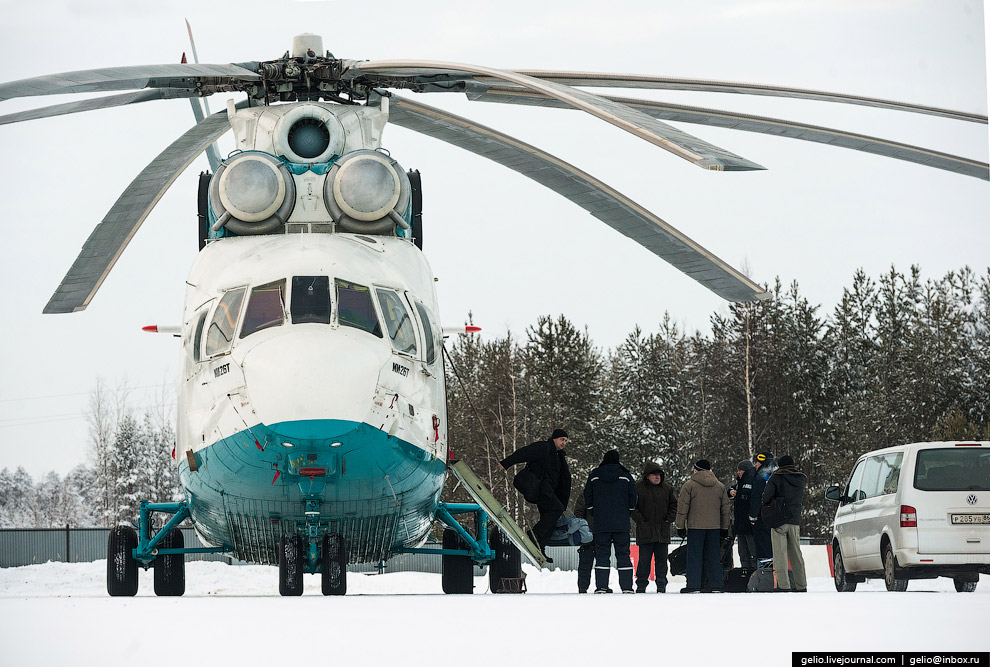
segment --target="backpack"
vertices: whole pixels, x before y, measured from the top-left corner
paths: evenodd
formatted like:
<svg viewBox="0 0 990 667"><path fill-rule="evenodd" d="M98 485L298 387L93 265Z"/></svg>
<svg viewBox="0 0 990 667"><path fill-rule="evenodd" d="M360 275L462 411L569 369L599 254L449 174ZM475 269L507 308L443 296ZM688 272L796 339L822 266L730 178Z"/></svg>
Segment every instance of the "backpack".
<svg viewBox="0 0 990 667"><path fill-rule="evenodd" d="M759 568L753 572L749 579L747 587L747 592L772 592L776 585L774 570L771 564L770 566ZM795 587L792 570L788 569L788 577L790 581L790 587L793 591Z"/></svg>

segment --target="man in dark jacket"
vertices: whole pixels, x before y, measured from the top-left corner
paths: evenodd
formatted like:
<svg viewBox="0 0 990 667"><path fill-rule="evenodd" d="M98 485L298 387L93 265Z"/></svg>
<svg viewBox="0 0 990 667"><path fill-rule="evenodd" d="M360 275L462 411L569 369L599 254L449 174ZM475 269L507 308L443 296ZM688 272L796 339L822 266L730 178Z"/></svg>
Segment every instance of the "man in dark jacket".
<svg viewBox="0 0 990 667"><path fill-rule="evenodd" d="M756 560L756 550L753 532L753 526L749 519L754 478L756 474L756 468L750 460L744 460L739 462L736 474L738 481L728 493L733 498L734 532L738 539L738 547L741 567L755 569L757 565Z"/></svg>
<svg viewBox="0 0 990 667"><path fill-rule="evenodd" d="M804 491L807 481L806 475L798 470L792 457L783 455L779 461L779 466L771 475L762 496L763 505L769 504L775 499L782 500L784 505L784 524L771 530L773 562L777 591L786 592L791 590L788 572L788 562L793 573L794 581L794 592L807 592L807 581L805 565L801 550L799 528L801 517Z"/></svg>
<svg viewBox="0 0 990 667"><path fill-rule="evenodd" d="M724 485L713 475L709 460L701 459L695 464L693 474L682 487L677 502L676 524L678 535L687 538L687 585L680 593L701 593L703 564L708 573L712 593L722 593L723 575L720 553L720 539L728 536L730 505Z"/></svg>
<svg viewBox="0 0 990 667"><path fill-rule="evenodd" d="M753 460L756 471L754 478L748 519L752 527L757 560L759 564L769 563L772 559L772 549L770 533L770 529L760 516L760 510L762 506L762 497L767 483L776 465L773 455L769 452L761 452L754 455Z"/></svg>
<svg viewBox="0 0 990 667"><path fill-rule="evenodd" d="M605 454L600 466L591 471L583 493L586 509L594 515L595 561L596 594L612 592L608 587L610 572L610 555L614 545L620 587L623 593L633 593L633 568L630 556L630 514L636 509L637 499L636 485L630 472L619 463L619 454L617 450L611 450Z"/></svg>
<svg viewBox="0 0 990 667"><path fill-rule="evenodd" d="M638 499L636 509L631 515L636 526L637 545L639 550L639 558L636 571L636 593L645 593L649 580L652 564L655 559L657 593L666 593L667 558L670 539L670 525L676 517L677 502L676 495L671 485L664 481L664 474L662 468L654 462L649 462L644 466L643 475L636 485Z"/></svg>
<svg viewBox="0 0 990 667"><path fill-rule="evenodd" d="M568 437L564 429L555 429L549 439L522 447L499 463L503 470L519 463L526 463L525 469L518 474L512 483L523 495L528 502L536 504L540 517L533 529L533 535L544 555L558 518L562 515L569 501L571 486L571 477L564 450Z"/></svg>

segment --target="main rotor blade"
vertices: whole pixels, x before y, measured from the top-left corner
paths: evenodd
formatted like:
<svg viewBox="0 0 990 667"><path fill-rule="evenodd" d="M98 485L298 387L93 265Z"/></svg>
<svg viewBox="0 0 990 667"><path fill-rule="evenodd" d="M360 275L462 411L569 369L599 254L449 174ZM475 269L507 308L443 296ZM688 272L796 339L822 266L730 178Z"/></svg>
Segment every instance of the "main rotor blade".
<svg viewBox="0 0 990 667"><path fill-rule="evenodd" d="M130 92L118 95L114 95L43 107L21 112L0 116L0 125L62 115L145 102L166 99L190 97L196 95L195 90L169 89L150 89Z"/></svg>
<svg viewBox="0 0 990 667"><path fill-rule="evenodd" d="M259 74L236 64L167 64L117 67L75 71L36 77L0 84L0 101L20 97L54 94L124 90L148 88L167 88L196 89L197 79L235 79L239 81L255 81L261 78Z"/></svg>
<svg viewBox="0 0 990 667"><path fill-rule="evenodd" d="M537 148L503 133L433 107L394 95L390 99L389 122L438 139L499 163L547 187L573 202L624 235L629 237L723 298L732 301L751 301L769 298L768 293L745 276L658 217L612 188L572 165Z"/></svg>
<svg viewBox="0 0 990 667"><path fill-rule="evenodd" d="M641 75L601 73L573 71L531 70L517 70L521 74L570 86L678 90L740 94L816 100L891 109L937 116L978 123L987 124L988 118L984 115L917 104L848 94L761 84L713 81Z"/></svg>
<svg viewBox="0 0 990 667"><path fill-rule="evenodd" d="M985 162L870 136L791 121L768 118L732 112L665 103L642 99L606 96L609 99L640 110L658 119L692 123L771 135L837 146L910 162L990 181L990 166ZM557 100L519 87L470 84L465 92L469 100L557 108L569 108Z"/></svg>
<svg viewBox="0 0 990 667"><path fill-rule="evenodd" d="M479 75L496 78L551 97L567 105L586 112L629 132L703 168L721 171L754 170L764 168L757 164L655 119L639 111L588 92L512 72L480 66L428 61L366 61L353 63L342 74L343 79L365 78L376 81L375 85L388 86L397 79L432 82L444 77L462 80Z"/></svg>
<svg viewBox="0 0 990 667"><path fill-rule="evenodd" d="M192 127L155 158L129 185L102 221L92 232L79 255L44 309L45 314L75 312L85 309L117 260L149 213L182 171L207 147L230 128L226 111L220 111Z"/></svg>

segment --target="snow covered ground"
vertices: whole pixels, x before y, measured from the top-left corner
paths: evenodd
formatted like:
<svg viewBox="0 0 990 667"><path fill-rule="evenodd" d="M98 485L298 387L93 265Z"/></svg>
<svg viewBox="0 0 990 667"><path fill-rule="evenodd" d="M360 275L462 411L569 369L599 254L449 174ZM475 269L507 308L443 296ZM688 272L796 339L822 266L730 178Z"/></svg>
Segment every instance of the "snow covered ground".
<svg viewBox="0 0 990 667"><path fill-rule="evenodd" d="M439 575L406 572L381 575L349 574L347 597L322 597L318 575L307 575L303 598L279 598L276 568L263 566L231 566L216 562L187 562L187 592L183 598L154 598L151 571L142 572L137 598L109 598L105 590L105 561L74 564L57 563L0 569L0 665L153 665L206 664L207 660L244 665L306 660L319 664L363 665L452 665L455 654L475 665L504 665L531 658L563 665L608 664L643 660L651 651L660 663L676 659L677 666L738 662L746 653L755 659L740 664L791 665L791 651L987 651L990 647L990 577L983 576L975 594L956 594L949 579L912 581L907 593L886 593L881 581L866 582L854 594L835 593L822 548L807 548L810 579L808 594L638 595L577 595L574 571L540 572L526 566L528 595L488 595L487 577L477 579L475 596L443 596ZM678 591L684 578L674 577L669 589Z"/></svg>

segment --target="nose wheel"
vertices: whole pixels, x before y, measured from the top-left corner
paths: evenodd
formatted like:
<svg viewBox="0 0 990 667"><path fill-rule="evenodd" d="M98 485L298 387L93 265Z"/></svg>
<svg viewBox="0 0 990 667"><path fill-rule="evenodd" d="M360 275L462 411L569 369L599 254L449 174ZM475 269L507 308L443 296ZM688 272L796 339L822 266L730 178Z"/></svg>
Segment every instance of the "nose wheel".
<svg viewBox="0 0 990 667"><path fill-rule="evenodd" d="M325 534L323 538L321 567L322 573L322 591L323 595L341 596L346 594L346 577L347 573L346 566L348 558L345 539L340 534Z"/></svg>
<svg viewBox="0 0 990 667"><path fill-rule="evenodd" d="M301 538L297 535L281 535L279 547L279 593L283 596L300 596L303 592L303 547Z"/></svg>

